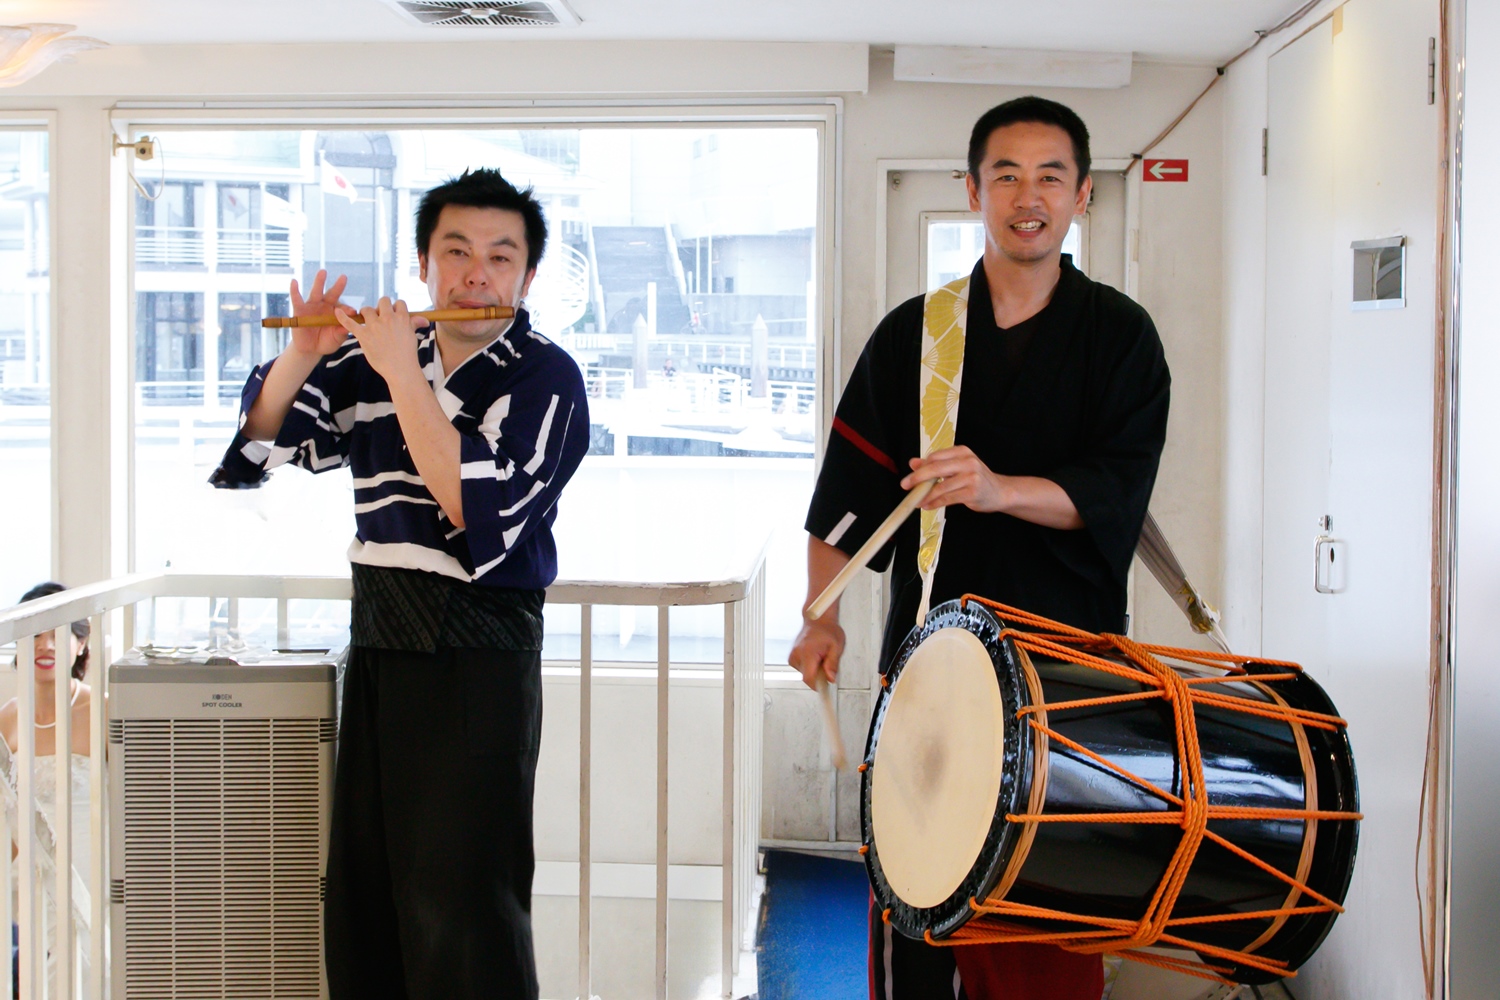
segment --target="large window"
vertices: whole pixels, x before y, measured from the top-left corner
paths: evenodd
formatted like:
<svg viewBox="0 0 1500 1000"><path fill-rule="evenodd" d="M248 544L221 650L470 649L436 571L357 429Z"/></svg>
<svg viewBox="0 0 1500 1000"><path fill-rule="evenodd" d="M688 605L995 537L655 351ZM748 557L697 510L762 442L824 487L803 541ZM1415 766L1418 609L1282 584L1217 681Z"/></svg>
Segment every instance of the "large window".
<svg viewBox="0 0 1500 1000"><path fill-rule="evenodd" d="M162 131L167 177L157 200L136 195L136 567L222 572L341 573L354 528L349 474L279 470L257 491L214 491L205 481L234 431L240 388L252 367L276 356L285 339L259 326L262 316L286 313L289 278L307 281L321 267L349 277L345 300L356 307L388 294L427 306L414 240L414 211L424 191L469 167L489 166L535 191L545 208L551 240L526 304L538 329L568 350L584 373L591 405L591 453L561 500L557 531L562 576L633 581L721 577L741 569L771 538L768 653L783 657L797 626L804 570L803 518L812 483L815 424L819 133L813 127ZM656 616L602 608L595 617L599 657L654 660ZM674 610L674 659L716 662L722 658L722 611ZM548 651L570 656L578 645L577 609L548 610Z"/></svg>
<svg viewBox="0 0 1500 1000"><path fill-rule="evenodd" d="M49 179L47 134L43 131L0 131L0 484L0 506L6 531L0 547L0 607L15 603L27 589L51 576L51 529L52 525L50 435L51 420L50 391L51 346L48 203Z"/></svg>

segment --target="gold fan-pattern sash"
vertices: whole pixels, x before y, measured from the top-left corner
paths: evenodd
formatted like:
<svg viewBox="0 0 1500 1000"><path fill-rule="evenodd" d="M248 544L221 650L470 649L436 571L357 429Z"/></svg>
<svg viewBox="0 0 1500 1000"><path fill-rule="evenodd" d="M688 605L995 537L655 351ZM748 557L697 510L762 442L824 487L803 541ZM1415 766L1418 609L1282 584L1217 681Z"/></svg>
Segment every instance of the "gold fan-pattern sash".
<svg viewBox="0 0 1500 1000"><path fill-rule="evenodd" d="M966 276L927 294L924 303L919 381L919 453L924 458L932 452L954 446L963 368L970 277ZM932 582L936 570L945 520L945 509L922 510L920 517L920 543L916 564L922 579L922 593L917 615L918 626L924 621L929 608Z"/></svg>

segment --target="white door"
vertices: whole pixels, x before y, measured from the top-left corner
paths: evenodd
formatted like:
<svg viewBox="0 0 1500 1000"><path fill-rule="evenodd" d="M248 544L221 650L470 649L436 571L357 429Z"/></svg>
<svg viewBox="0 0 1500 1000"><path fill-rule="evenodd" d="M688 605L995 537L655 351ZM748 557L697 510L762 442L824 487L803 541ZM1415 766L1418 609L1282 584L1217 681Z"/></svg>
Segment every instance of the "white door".
<svg viewBox="0 0 1500 1000"><path fill-rule="evenodd" d="M1270 59L1268 148L1264 456L1262 654L1321 666L1325 659L1329 596L1314 591L1315 538L1321 533L1320 519L1329 516L1329 474L1330 462L1329 397L1333 275L1334 187L1335 176L1333 51L1326 23Z"/></svg>
<svg viewBox="0 0 1500 1000"><path fill-rule="evenodd" d="M1263 523L1262 653L1302 662L1347 719L1360 782L1362 821L1356 863L1344 913L1292 987L1302 1000L1395 1000L1424 994L1413 881L1426 728L1430 617L1435 259L1438 109L1427 104L1427 37L1437 34L1436 13L1418 5L1348 6L1269 59ZM1405 239L1405 305L1387 309L1358 309L1353 290L1359 265L1353 243ZM1326 565L1320 593L1314 558L1333 551L1338 564ZM1334 546L1314 544L1326 516Z"/></svg>

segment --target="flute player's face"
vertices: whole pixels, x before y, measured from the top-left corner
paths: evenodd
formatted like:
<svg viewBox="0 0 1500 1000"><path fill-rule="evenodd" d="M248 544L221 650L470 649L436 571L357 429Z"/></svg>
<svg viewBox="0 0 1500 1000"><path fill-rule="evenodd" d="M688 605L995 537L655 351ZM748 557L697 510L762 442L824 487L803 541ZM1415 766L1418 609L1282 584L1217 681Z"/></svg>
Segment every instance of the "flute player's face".
<svg viewBox="0 0 1500 1000"><path fill-rule="evenodd" d="M506 209L446 205L439 216L425 254L420 257L421 277L427 285L434 308L442 309L496 306L518 306L536 272L527 268L528 252L523 215ZM509 320L442 324L443 330L463 340L491 340L510 324Z"/></svg>

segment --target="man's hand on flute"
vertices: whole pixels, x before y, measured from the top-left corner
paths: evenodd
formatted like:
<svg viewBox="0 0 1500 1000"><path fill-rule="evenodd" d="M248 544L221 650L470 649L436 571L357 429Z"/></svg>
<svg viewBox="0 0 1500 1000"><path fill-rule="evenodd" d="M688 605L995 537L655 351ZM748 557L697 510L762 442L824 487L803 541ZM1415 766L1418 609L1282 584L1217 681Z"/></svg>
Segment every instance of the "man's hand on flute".
<svg viewBox="0 0 1500 1000"><path fill-rule="evenodd" d="M242 429L246 437L258 441L274 440L301 387L322 358L338 350L348 334L341 325L294 327L286 346L265 375L262 389L246 416ZM326 284L327 272L319 269L304 298L295 279L290 283L290 296L294 315L329 315L342 306L339 299L347 283L347 276L340 276L331 284Z"/></svg>
<svg viewBox="0 0 1500 1000"><path fill-rule="evenodd" d="M345 308L339 300L347 284L347 276L342 275L325 287L327 270L319 270L315 276L305 299L301 296L298 282L294 278L290 285L290 297L294 316L334 314L336 309ZM304 354L319 357L333 353L344 343L348 332L336 322L330 326L292 327L291 346Z"/></svg>
<svg viewBox="0 0 1500 1000"><path fill-rule="evenodd" d="M356 337L368 363L395 391L393 384L403 378L425 381L417 356L418 339L416 335L421 323L413 319L404 301L382 297L377 305L359 310L362 322L355 322L352 310L341 307L336 315L344 331Z"/></svg>

